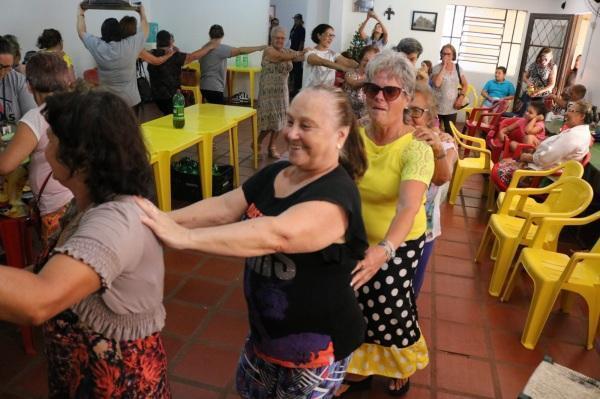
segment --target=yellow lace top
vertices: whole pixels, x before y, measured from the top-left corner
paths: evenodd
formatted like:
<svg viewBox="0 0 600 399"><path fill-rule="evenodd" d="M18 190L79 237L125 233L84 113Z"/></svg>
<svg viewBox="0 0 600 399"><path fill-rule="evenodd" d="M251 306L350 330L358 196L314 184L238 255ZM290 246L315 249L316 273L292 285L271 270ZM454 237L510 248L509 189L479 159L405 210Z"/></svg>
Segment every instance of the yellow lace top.
<svg viewBox="0 0 600 399"><path fill-rule="evenodd" d="M357 184L361 195L362 213L370 245L375 245L384 238L395 215L399 194L399 189L401 181L416 180L429 185L434 171L434 165L433 152L428 144L414 139L412 133L408 133L388 144L381 146L374 143L368 136L362 127L359 132L364 141L368 160L368 168L364 176ZM424 205L426 189L423 196L422 204L416 216L412 228L404 241L415 240L425 233L427 224Z"/></svg>

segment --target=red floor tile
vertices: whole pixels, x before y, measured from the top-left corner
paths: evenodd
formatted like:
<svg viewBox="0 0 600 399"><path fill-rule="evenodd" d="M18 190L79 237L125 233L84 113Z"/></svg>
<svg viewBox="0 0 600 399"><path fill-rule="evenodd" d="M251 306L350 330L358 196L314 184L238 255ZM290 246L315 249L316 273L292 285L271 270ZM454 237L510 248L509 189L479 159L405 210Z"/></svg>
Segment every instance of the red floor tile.
<svg viewBox="0 0 600 399"><path fill-rule="evenodd" d="M435 281L435 290L436 294L440 294L468 299L478 299L480 296L478 285L474 279L472 279L435 273L434 277Z"/></svg>
<svg viewBox="0 0 600 399"><path fill-rule="evenodd" d="M465 206L472 207L480 208L484 206L485 206L485 202L484 202L479 198L463 197L463 201L465 205Z"/></svg>
<svg viewBox="0 0 600 399"><path fill-rule="evenodd" d="M468 325L449 322L438 320L436 323L436 349L444 351L459 354L481 357L485 358L489 357L488 351L485 339L485 334L483 328Z"/></svg>
<svg viewBox="0 0 600 399"><path fill-rule="evenodd" d="M497 365L497 369L502 396L503 399L512 399L517 398L520 393L522 392L530 377L533 373L537 365L529 366L516 366L499 364L501 365Z"/></svg>
<svg viewBox="0 0 600 399"><path fill-rule="evenodd" d="M190 385L177 382L171 382L171 387L172 395L174 399L217 399L221 397L221 393L215 391L211 391Z"/></svg>
<svg viewBox="0 0 600 399"><path fill-rule="evenodd" d="M464 217L462 216L456 216L451 213L445 213L447 214L442 213L441 221L441 225L445 228L451 227L454 228L465 229L466 227L466 222Z"/></svg>
<svg viewBox="0 0 600 399"><path fill-rule="evenodd" d="M228 298L223 305L223 309L235 311L243 313L247 313L247 306L243 290L243 287L237 287L233 292Z"/></svg>
<svg viewBox="0 0 600 399"><path fill-rule="evenodd" d="M166 250L165 253L165 267L168 272L173 272L186 273L191 271L197 267L200 262L204 259L203 255L193 253L184 251Z"/></svg>
<svg viewBox="0 0 600 399"><path fill-rule="evenodd" d="M475 199L482 198L483 195L482 194L481 190L469 188L468 188L465 187L461 189L464 197L475 198Z"/></svg>
<svg viewBox="0 0 600 399"><path fill-rule="evenodd" d="M420 370L416 372L410 377L411 381L411 384L414 384L426 386L430 386L431 384L431 379L432 367L430 364L429 366L422 370Z"/></svg>
<svg viewBox="0 0 600 399"><path fill-rule="evenodd" d="M445 392L438 390L436 395L436 399L473 399L474 397L469 395L457 394Z"/></svg>
<svg viewBox="0 0 600 399"><path fill-rule="evenodd" d="M214 306L223 296L226 290L226 286L221 284L213 283L198 279L189 279L185 284L178 292L175 297L181 300L191 302L195 304L200 304L208 306Z"/></svg>
<svg viewBox="0 0 600 399"><path fill-rule="evenodd" d="M424 277L423 284L421 288L421 293L430 293L432 289L432 273L428 273L426 272Z"/></svg>
<svg viewBox="0 0 600 399"><path fill-rule="evenodd" d="M248 321L245 316L228 314L220 313L222 314L217 314L212 318L207 326L203 331L200 336L201 339L217 342L224 344L230 345L236 349L240 349L245 341L249 330Z"/></svg>
<svg viewBox="0 0 600 399"><path fill-rule="evenodd" d="M243 269L243 260L233 261L215 257L211 257L206 260L198 270L196 274L203 276L223 280L229 282L237 280L241 277Z"/></svg>
<svg viewBox="0 0 600 399"><path fill-rule="evenodd" d="M176 358L180 349L181 349L184 344L183 340L175 337L168 334L162 334L162 337L166 352L169 366L170 367L172 360Z"/></svg>
<svg viewBox="0 0 600 399"><path fill-rule="evenodd" d="M430 319L424 318L420 318L418 322L422 333L424 337L427 342L433 342L432 339L432 320Z"/></svg>
<svg viewBox="0 0 600 399"><path fill-rule="evenodd" d="M542 332L542 336L556 339L584 346L587 341L587 320L582 319L560 312L552 312Z"/></svg>
<svg viewBox="0 0 600 399"><path fill-rule="evenodd" d="M449 274L466 277L475 277L476 273L476 267L471 260L464 259L460 259L455 257L444 256L440 255L435 255L434 258L435 272Z"/></svg>
<svg viewBox="0 0 600 399"><path fill-rule="evenodd" d="M447 226L443 226L442 230L442 234L439 238L449 241L461 242L466 243L470 242L470 237L467 230L459 228Z"/></svg>
<svg viewBox="0 0 600 399"><path fill-rule="evenodd" d="M520 364L521 365L538 365L543 359L544 353L539 344L534 350L529 350L522 346L520 341L521 337L521 333L498 331L493 331L491 334L492 346L495 358L497 360Z"/></svg>
<svg viewBox="0 0 600 399"><path fill-rule="evenodd" d="M170 301L165 304L167 314L165 331L185 336L189 336L197 329L207 313L207 310L183 303Z"/></svg>
<svg viewBox="0 0 600 399"><path fill-rule="evenodd" d="M483 314L481 302L461 298L437 295L435 296L436 310L436 319L466 324L474 326L483 326Z"/></svg>
<svg viewBox="0 0 600 399"><path fill-rule="evenodd" d="M194 344L188 350L181 360L173 369L173 374L188 379L222 388L226 386L229 382L233 381L235 376L235 371L239 356L239 351L228 350L212 347L202 344Z"/></svg>
<svg viewBox="0 0 600 399"><path fill-rule="evenodd" d="M177 287L181 283L182 279L181 275L173 273L167 273L169 272L165 273L164 290L164 296L167 297L172 294Z"/></svg>
<svg viewBox="0 0 600 399"><path fill-rule="evenodd" d="M434 251L436 255L442 255L459 258L463 259L472 260L473 256L471 254L470 247L468 244L438 239L435 244Z"/></svg>
<svg viewBox="0 0 600 399"><path fill-rule="evenodd" d="M436 370L437 386L451 391L460 392L467 394L478 395L491 398L495 396L495 393L490 363L484 361L473 359L463 356L438 352L436 356Z"/></svg>
<svg viewBox="0 0 600 399"><path fill-rule="evenodd" d="M47 386L48 378L48 367L46 361L41 361L30 370L22 375L12 384L14 389L23 392L32 397L41 398L48 397L48 384Z"/></svg>
<svg viewBox="0 0 600 399"><path fill-rule="evenodd" d="M493 329L504 330L521 333L524 327L527 315L527 309L521 308L498 302L485 304L484 311L485 312L488 325Z"/></svg>

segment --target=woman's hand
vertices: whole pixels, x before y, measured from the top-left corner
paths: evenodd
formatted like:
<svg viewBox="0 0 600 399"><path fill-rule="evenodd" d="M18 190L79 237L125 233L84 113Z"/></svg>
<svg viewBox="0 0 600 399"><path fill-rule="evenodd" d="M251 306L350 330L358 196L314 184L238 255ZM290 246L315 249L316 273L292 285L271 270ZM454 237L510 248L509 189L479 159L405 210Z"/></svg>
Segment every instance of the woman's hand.
<svg viewBox="0 0 600 399"><path fill-rule="evenodd" d="M387 256L385 250L382 246L377 245L368 247L364 260L358 262L356 267L352 272L353 277L350 285L356 290L357 290L371 279L387 261Z"/></svg>
<svg viewBox="0 0 600 399"><path fill-rule="evenodd" d="M442 156L445 152L443 148L442 143L439 136L437 132L427 127L419 126L413 133L414 138L418 140L426 142L427 144L431 146L434 153L434 157L438 157Z"/></svg>
<svg viewBox="0 0 600 399"><path fill-rule="evenodd" d="M147 199L136 197L135 201L145 214L141 216L141 221L152 230L159 239L167 246L176 249L185 249L190 247L191 238L190 237L191 230L181 226L174 221L165 213L161 211Z"/></svg>

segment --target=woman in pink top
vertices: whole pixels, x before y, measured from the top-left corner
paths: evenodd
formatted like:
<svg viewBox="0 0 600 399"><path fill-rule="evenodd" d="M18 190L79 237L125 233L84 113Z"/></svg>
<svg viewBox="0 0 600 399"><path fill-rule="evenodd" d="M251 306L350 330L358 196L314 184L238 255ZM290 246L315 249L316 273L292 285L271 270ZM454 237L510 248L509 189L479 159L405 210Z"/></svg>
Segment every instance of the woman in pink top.
<svg viewBox="0 0 600 399"><path fill-rule="evenodd" d="M14 137L5 151L0 153L0 175L6 175L12 172L24 161L30 156L29 171L29 183L35 197L39 197L39 206L42 219L42 243L47 243L49 237L58 227L58 221L64 213L66 206L72 198L72 193L51 176L51 168L46 159L44 152L48 143L47 131L48 125L41 112L45 106L46 98L53 93L67 89L70 77L69 70L61 57L55 53L41 52L32 57L27 64L27 81L30 89L38 106L25 114L20 120Z"/></svg>

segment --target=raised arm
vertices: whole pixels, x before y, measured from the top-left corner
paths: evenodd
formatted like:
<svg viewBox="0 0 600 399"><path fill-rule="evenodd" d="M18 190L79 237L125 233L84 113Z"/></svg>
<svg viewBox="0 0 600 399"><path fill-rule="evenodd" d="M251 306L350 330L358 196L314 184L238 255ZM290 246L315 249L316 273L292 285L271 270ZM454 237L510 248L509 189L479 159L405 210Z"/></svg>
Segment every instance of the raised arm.
<svg viewBox="0 0 600 399"><path fill-rule="evenodd" d="M191 53L188 53L185 60L184 65L186 65L194 61L196 61L200 59L210 52L212 50L218 47L218 43L214 41L209 41L201 48Z"/></svg>
<svg viewBox="0 0 600 399"><path fill-rule="evenodd" d="M162 56L158 57L154 55L145 49L140 52L139 57L141 59L149 64L157 66L162 64L172 57L174 53L175 52L171 51L166 54Z"/></svg>
<svg viewBox="0 0 600 399"><path fill-rule="evenodd" d="M247 54L248 54L266 49L267 48L266 44L261 46L246 47L242 47L232 48L230 57L234 57L238 55Z"/></svg>
<svg viewBox="0 0 600 399"><path fill-rule="evenodd" d="M292 61L298 59L304 55L305 51L297 51L281 52L276 50L272 47L267 47L264 51L264 56L269 60L273 62L281 62Z"/></svg>
<svg viewBox="0 0 600 399"><path fill-rule="evenodd" d="M387 45L388 41L388 32L384 24L377 15L373 13L373 16L380 25L382 29L382 34L383 44L386 45Z"/></svg>
<svg viewBox="0 0 600 399"><path fill-rule="evenodd" d="M360 25L358 31L359 31L359 35L362 40L366 40L368 37L369 36L365 33L365 29L366 25L371 17L370 13L367 13L367 17L366 18Z"/></svg>
<svg viewBox="0 0 600 399"><path fill-rule="evenodd" d="M440 70L437 74L433 74L431 78L432 84L433 82L434 87L438 88L442 85L445 73L445 69L444 64L441 64L441 66Z"/></svg>
<svg viewBox="0 0 600 399"><path fill-rule="evenodd" d="M81 7L81 5L78 5L77 29L77 30L78 34L78 36L83 40L83 35L87 32L84 13L86 12Z"/></svg>
<svg viewBox="0 0 600 399"><path fill-rule="evenodd" d="M145 41L149 34L149 26L146 15L144 6L140 5L137 10L140 16L140 22L144 35L144 39Z"/></svg>
<svg viewBox="0 0 600 399"><path fill-rule="evenodd" d="M164 244L180 249L190 249L220 255L244 257L258 256L280 252L286 253L312 252L322 249L335 242L342 242L348 223L345 211L337 205L323 201L310 201L295 205L276 217L265 216L220 226L189 230L177 224L148 201L137 201L146 214L141 220L156 233Z"/></svg>

